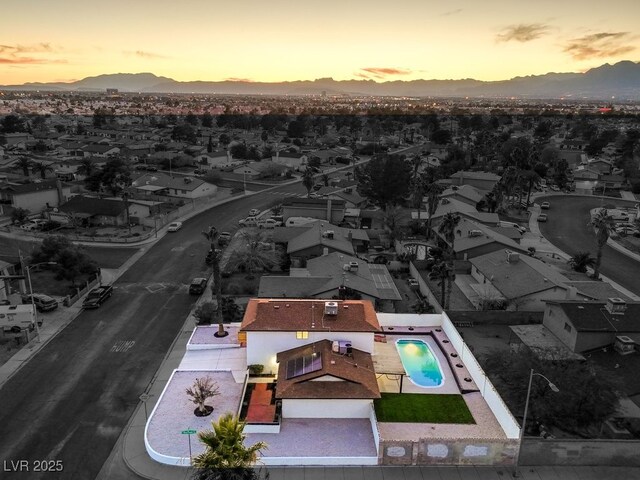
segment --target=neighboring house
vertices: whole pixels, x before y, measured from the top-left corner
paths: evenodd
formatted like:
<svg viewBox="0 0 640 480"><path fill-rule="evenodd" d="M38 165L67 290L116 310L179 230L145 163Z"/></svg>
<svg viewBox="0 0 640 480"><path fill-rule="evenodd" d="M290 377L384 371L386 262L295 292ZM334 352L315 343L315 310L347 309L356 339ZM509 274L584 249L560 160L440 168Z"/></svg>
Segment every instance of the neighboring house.
<svg viewBox="0 0 640 480"><path fill-rule="evenodd" d="M356 250L361 251L366 251L369 241L368 235L365 231L354 229L349 229L338 227L322 222L314 222L309 228L305 228L300 234L290 239L287 243L287 254L290 255L292 261L297 265L304 264L308 259L335 252L348 255L354 255Z"/></svg>
<svg viewBox="0 0 640 480"><path fill-rule="evenodd" d="M83 149L85 158L86 157L111 158L119 154L120 152L120 148L112 145L96 144L92 144L84 147Z"/></svg>
<svg viewBox="0 0 640 480"><path fill-rule="evenodd" d="M231 153L226 150L219 150L208 153L204 152L200 154L195 157L196 161L201 165L206 165L211 168L218 168L222 167L231 163L233 159Z"/></svg>
<svg viewBox="0 0 640 480"><path fill-rule="evenodd" d="M82 226L89 226L106 225L117 226L126 225L127 217L125 204L122 200L108 199L78 195L73 197L67 202L59 207L57 215L63 214L67 215L71 223Z"/></svg>
<svg viewBox="0 0 640 480"><path fill-rule="evenodd" d="M233 172L234 173L246 176L249 179L258 179L263 177L284 175L284 173L289 169L284 165L268 161L261 161L259 162L251 162L234 169Z"/></svg>
<svg viewBox="0 0 640 480"><path fill-rule="evenodd" d="M64 184L55 178L37 183L33 183L18 185L14 184L10 185L8 184L0 186L0 198L4 203L9 203L15 208L21 208L26 209L33 213L40 212L47 208L56 207L65 202L70 195L71 191L69 186Z"/></svg>
<svg viewBox="0 0 640 480"><path fill-rule="evenodd" d="M282 151L283 152L276 152L276 156L271 157L274 163L280 164L295 170L300 170L301 167L307 164L308 158L306 154L299 153L295 153Z"/></svg>
<svg viewBox="0 0 640 480"><path fill-rule="evenodd" d="M28 133L18 132L16 133L6 133L0 134L0 145L9 146L15 146L24 145L28 142L34 140L34 137Z"/></svg>
<svg viewBox="0 0 640 480"><path fill-rule="evenodd" d="M368 203L368 199L362 196L353 188L350 187L342 191L338 191L332 194L331 193L331 198L335 198L339 200L344 200L346 208L362 208ZM316 193L322 194L322 188ZM333 187L322 187L328 189Z"/></svg>
<svg viewBox="0 0 640 480"><path fill-rule="evenodd" d="M575 300L555 301L548 302L544 313L543 324L557 337L575 353L581 353L600 348L609 347L617 341L617 337L627 337L631 340L625 343L640 345L640 302L627 302L620 298L612 298L604 302L587 302Z"/></svg>
<svg viewBox="0 0 640 480"><path fill-rule="evenodd" d="M588 164L588 168L590 169L606 175L612 173L613 168L612 161L600 158L595 159L589 160Z"/></svg>
<svg viewBox="0 0 640 480"><path fill-rule="evenodd" d="M206 182L202 179L189 177L173 177L161 173L155 172L142 175L132 182L132 188L140 193L161 195L187 199L192 199L215 195L217 192L217 186Z"/></svg>
<svg viewBox="0 0 640 480"><path fill-rule="evenodd" d="M526 250L514 241L484 225L462 218L455 230L454 237L454 250L455 258L459 260L467 260L496 251L507 249L526 254ZM442 245L448 245L442 234L438 233L437 228L434 230Z"/></svg>
<svg viewBox="0 0 640 480"><path fill-rule="evenodd" d="M460 217L489 226L499 226L499 217L497 213L479 212L476 207L457 199L451 198L444 198L440 200L434 213L431 225L434 230L436 230L443 217L448 213L457 213ZM428 219L428 213L425 205L419 214L422 219ZM418 212L412 211L412 218L417 219Z"/></svg>
<svg viewBox="0 0 640 480"><path fill-rule="evenodd" d="M597 170L593 169L583 166L579 166L573 171L574 181L594 181L599 179L601 175Z"/></svg>
<svg viewBox="0 0 640 480"><path fill-rule="evenodd" d="M345 203L343 200L319 199L287 198L283 203L283 216L285 221L291 217L306 217L315 218L321 220L326 220L334 224L339 224L344 220L345 208Z"/></svg>
<svg viewBox="0 0 640 480"><path fill-rule="evenodd" d="M290 277L274 276L263 276L260 283L258 296L262 298L339 298L348 291L357 293L364 300L374 301L378 311L395 311L394 302L402 300L400 295L386 266L368 263L355 257L335 252L308 260L305 269L291 269Z"/></svg>
<svg viewBox="0 0 640 480"><path fill-rule="evenodd" d="M485 193L470 185L465 185L459 186L453 185L440 195L441 198L455 199L461 202L469 204L475 208L478 203L485 198Z"/></svg>
<svg viewBox="0 0 640 480"><path fill-rule="evenodd" d="M566 140L561 143L559 147L561 150L580 151L584 151L589 142L582 140Z"/></svg>
<svg viewBox="0 0 640 480"><path fill-rule="evenodd" d="M471 275L476 282L469 285L475 294L469 300L478 308L482 308L482 304L493 300L506 302L507 310L516 311L523 311L540 312L544 311L547 300L562 300L571 295L578 296L577 292L570 292L566 283L570 280L547 264L529 256L507 250L500 250L470 259L471 267ZM591 298L581 296L584 301Z"/></svg>
<svg viewBox="0 0 640 480"><path fill-rule="evenodd" d="M603 185L607 189L619 189L623 187L625 183L625 179L624 175L616 174L618 175L609 175L605 174L600 177L599 185Z"/></svg>
<svg viewBox="0 0 640 480"><path fill-rule="evenodd" d="M69 167L61 167L54 170L54 174L56 178L64 182L68 182L76 180L76 169L72 169Z"/></svg>
<svg viewBox="0 0 640 480"><path fill-rule="evenodd" d="M500 180L501 176L488 172L459 171L449 176L451 185L455 185L460 186L465 185L469 185L485 192L491 191L497 182Z"/></svg>

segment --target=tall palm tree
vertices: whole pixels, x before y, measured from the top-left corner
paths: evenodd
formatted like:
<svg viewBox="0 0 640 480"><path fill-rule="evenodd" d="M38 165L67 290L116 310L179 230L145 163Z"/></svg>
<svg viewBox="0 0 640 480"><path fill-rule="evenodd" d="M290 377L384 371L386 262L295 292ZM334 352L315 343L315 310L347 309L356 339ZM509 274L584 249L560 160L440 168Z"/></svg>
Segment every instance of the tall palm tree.
<svg viewBox="0 0 640 480"><path fill-rule="evenodd" d="M217 422L212 422L212 430L199 432L198 437L200 441L205 447L205 451L194 458L192 463L195 468L194 478L200 480L245 480L257 478L257 472L251 468L257 460L259 452L267 448L266 442L258 442L248 447L243 444L246 436L243 432L245 424L232 414L228 413L219 418Z"/></svg>
<svg viewBox="0 0 640 480"><path fill-rule="evenodd" d="M438 227L438 231L444 238L448 246L447 251L448 252L447 259L451 272L447 280L447 288L444 307L445 309L449 309L450 297L452 288L452 284L455 277L454 265L455 255L454 245L455 239L455 230L460 221L460 215L453 213L448 213L443 217L442 221Z"/></svg>
<svg viewBox="0 0 640 480"><path fill-rule="evenodd" d="M29 177L30 170L32 163L30 159L26 157L20 157L16 163L15 166L18 168L22 169L23 175L27 177Z"/></svg>
<svg viewBox="0 0 640 480"><path fill-rule="evenodd" d="M81 162L77 169L77 172L80 173L86 177L88 177L92 175L96 169L94 164L91 159L86 158L81 161Z"/></svg>
<svg viewBox="0 0 640 480"><path fill-rule="evenodd" d="M321 175L321 179L324 185L324 186L328 187L330 179L328 174L324 173Z"/></svg>
<svg viewBox="0 0 640 480"><path fill-rule="evenodd" d="M302 179L303 186L307 189L307 195L309 198L311 190L314 184L314 180L313 173L309 168L307 168L304 173Z"/></svg>
<svg viewBox="0 0 640 480"><path fill-rule="evenodd" d="M49 165L48 165L43 162L34 162L32 165L32 171L34 174L39 173L42 179L46 179L46 173L49 172L53 172L53 168Z"/></svg>
<svg viewBox="0 0 640 480"><path fill-rule="evenodd" d="M429 273L429 278L432 280L436 280L438 281L437 285L441 288L440 296L440 305L444 308L446 297L446 285L448 280L451 276L452 271L448 263L441 260L433 266L431 271Z"/></svg>
<svg viewBox="0 0 640 480"><path fill-rule="evenodd" d="M218 247L218 242L219 234L217 230L214 226L210 226L208 230L202 232L203 236L210 242L210 252L213 270L215 294L216 294L216 302L217 304L216 315L218 322L218 332L214 335L217 337L223 337L229 335L224 329L222 310L222 299L221 278L220 265L221 251Z"/></svg>
<svg viewBox="0 0 640 480"><path fill-rule="evenodd" d="M435 182L431 182L426 186L427 204L427 209L428 215L426 228L427 230L427 239L431 238L431 232L432 218L436 211L442 190L442 186Z"/></svg>
<svg viewBox="0 0 640 480"><path fill-rule="evenodd" d="M601 208L591 219L590 224L595 230L596 235L597 249L596 259L594 265L593 279L599 279L599 271L601 264L603 249L609 238L613 227L613 222L611 217L609 216L606 208Z"/></svg>

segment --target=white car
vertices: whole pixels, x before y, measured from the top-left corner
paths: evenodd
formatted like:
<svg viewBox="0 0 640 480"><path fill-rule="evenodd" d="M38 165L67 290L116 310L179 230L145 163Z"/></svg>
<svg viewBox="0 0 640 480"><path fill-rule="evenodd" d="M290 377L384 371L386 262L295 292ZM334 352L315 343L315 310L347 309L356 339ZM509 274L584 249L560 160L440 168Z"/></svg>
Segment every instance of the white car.
<svg viewBox="0 0 640 480"><path fill-rule="evenodd" d="M248 213L249 216L255 216L259 215L261 211L258 209L251 209Z"/></svg>
<svg viewBox="0 0 640 480"><path fill-rule="evenodd" d="M39 225L37 223L33 222L28 222L30 223L26 223L20 226L21 229L28 231L34 231L39 229Z"/></svg>
<svg viewBox="0 0 640 480"><path fill-rule="evenodd" d="M239 225L243 227L254 227L258 225L258 221L256 217L255 216L251 216L244 219L239 220Z"/></svg>
<svg viewBox="0 0 640 480"><path fill-rule="evenodd" d="M259 228L272 229L276 227L282 226L282 222L270 218L268 219L262 220L258 222L258 226Z"/></svg>
<svg viewBox="0 0 640 480"><path fill-rule="evenodd" d="M543 202L542 201L541 208L542 209L550 209L550 202L545 202L547 201Z"/></svg>
<svg viewBox="0 0 640 480"><path fill-rule="evenodd" d="M168 232L176 232L181 229L182 225L182 222L172 222L170 225L169 223Z"/></svg>

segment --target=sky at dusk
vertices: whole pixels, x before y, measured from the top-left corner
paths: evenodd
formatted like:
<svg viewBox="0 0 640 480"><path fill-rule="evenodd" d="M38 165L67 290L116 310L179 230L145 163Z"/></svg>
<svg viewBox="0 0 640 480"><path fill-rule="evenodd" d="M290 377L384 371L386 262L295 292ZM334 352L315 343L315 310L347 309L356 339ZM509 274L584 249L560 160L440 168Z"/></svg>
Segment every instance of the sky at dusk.
<svg viewBox="0 0 640 480"><path fill-rule="evenodd" d="M254 81L313 80L317 78L391 80L475 78L481 80L501 80L517 76L555 72L580 72L599 65L624 60L640 61L640 0L535 0L457 0L445 1L419 0L236 0L225 2L215 0L2 0L0 23L0 84L70 81L101 74L150 72L182 81L244 79Z"/></svg>

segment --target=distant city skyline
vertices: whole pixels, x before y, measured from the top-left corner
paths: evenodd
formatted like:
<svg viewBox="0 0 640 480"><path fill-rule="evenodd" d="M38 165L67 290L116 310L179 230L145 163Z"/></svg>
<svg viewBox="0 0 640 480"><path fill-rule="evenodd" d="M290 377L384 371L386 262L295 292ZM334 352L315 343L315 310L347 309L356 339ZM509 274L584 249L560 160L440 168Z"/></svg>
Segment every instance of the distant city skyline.
<svg viewBox="0 0 640 480"><path fill-rule="evenodd" d="M354 0L346 4L337 0L294 2L289 0L221 2L217 0L151 0L96 2L81 0L4 0L0 28L0 84L20 84L28 82L68 82L106 73L151 72L181 81L202 80L208 81L241 80L264 82L311 80L319 78L388 80L451 79L504 80L520 76L559 72L582 72L599 65L625 60L640 61L640 3L636 0L613 0L606 2L568 0L527 2L508 0L434 2L427 0L402 0L398 2Z"/></svg>

